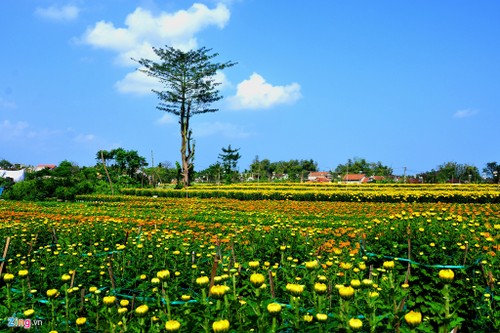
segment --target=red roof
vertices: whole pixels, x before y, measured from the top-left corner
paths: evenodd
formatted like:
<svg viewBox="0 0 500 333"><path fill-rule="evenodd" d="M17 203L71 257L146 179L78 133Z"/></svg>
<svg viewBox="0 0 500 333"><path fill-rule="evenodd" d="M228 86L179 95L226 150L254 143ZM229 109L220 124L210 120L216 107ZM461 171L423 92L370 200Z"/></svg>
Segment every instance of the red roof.
<svg viewBox="0 0 500 333"><path fill-rule="evenodd" d="M47 168L48 169L53 169L57 167L56 165L52 164L40 164L35 168L39 170Z"/></svg>
<svg viewBox="0 0 500 333"><path fill-rule="evenodd" d="M309 175L309 177L327 177L329 173L330 172L310 172Z"/></svg>
<svg viewBox="0 0 500 333"><path fill-rule="evenodd" d="M365 179L365 174L348 174L343 177L344 182L345 181L361 181L364 177Z"/></svg>
<svg viewBox="0 0 500 333"><path fill-rule="evenodd" d="M329 179L325 177L320 177L316 178L316 181L319 182L330 182L330 179Z"/></svg>

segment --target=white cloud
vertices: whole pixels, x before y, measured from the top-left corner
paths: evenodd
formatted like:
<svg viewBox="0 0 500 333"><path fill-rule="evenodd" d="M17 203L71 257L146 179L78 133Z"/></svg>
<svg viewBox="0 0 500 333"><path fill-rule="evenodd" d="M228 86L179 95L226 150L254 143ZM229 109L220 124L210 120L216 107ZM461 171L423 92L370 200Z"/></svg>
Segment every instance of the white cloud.
<svg viewBox="0 0 500 333"><path fill-rule="evenodd" d="M219 71L218 71L214 77L215 82L221 83L220 84L217 88L217 89L222 90L233 87L232 86L232 83L231 83L223 72Z"/></svg>
<svg viewBox="0 0 500 333"><path fill-rule="evenodd" d="M96 140L96 136L93 134L77 134L74 140L79 143L87 143L92 142Z"/></svg>
<svg viewBox="0 0 500 333"><path fill-rule="evenodd" d="M168 124L172 124L176 122L175 120L170 114L166 113L163 116L157 120L157 123L161 125Z"/></svg>
<svg viewBox="0 0 500 333"><path fill-rule="evenodd" d="M38 7L35 12L38 16L46 19L60 21L69 21L77 19L80 11L79 7L72 5L59 6L61 7L52 6L45 8Z"/></svg>
<svg viewBox="0 0 500 333"><path fill-rule="evenodd" d="M219 3L213 10L202 4L196 3L186 10L180 10L172 13L162 12L156 15L145 9L139 7L132 13L127 16L123 27L116 27L112 22L100 21L86 31L81 40L85 43L98 48L108 49L117 53L116 62L125 66L138 65L133 59L157 59L151 47L167 45L184 50L192 49L197 47L197 42L195 34L209 26L215 26L222 29L229 20L230 13L225 4ZM130 93L142 95L151 93L151 89L161 90L163 88L158 81L139 72L135 71L127 75L115 84L116 89L123 93ZM229 82L226 80L220 80L224 84Z"/></svg>
<svg viewBox="0 0 500 333"><path fill-rule="evenodd" d="M301 98L300 87L299 83L294 83L284 86L274 86L266 82L262 76L254 72L249 79L243 81L237 85L237 91L236 95L228 98L230 108L235 109L265 109L280 104L291 104Z"/></svg>
<svg viewBox="0 0 500 333"><path fill-rule="evenodd" d="M73 139L76 143L86 143L95 141L97 137L93 134L86 134L76 133L72 128L62 129L35 128L28 123L23 121L12 122L8 120L0 121L0 141L9 142L18 141L16 142L34 143L49 142L53 141L62 142Z"/></svg>
<svg viewBox="0 0 500 333"><path fill-rule="evenodd" d="M20 121L13 123L8 120L3 120L0 124L0 140L3 141L9 141L17 139L17 138L26 134L26 130L29 126L28 123Z"/></svg>
<svg viewBox="0 0 500 333"><path fill-rule="evenodd" d="M229 138L244 138L248 137L252 135L252 133L245 131L245 129L240 126L229 123L219 122L204 122L202 123L193 124L193 133L194 137L203 137L215 135L222 136Z"/></svg>
<svg viewBox="0 0 500 333"><path fill-rule="evenodd" d="M152 93L152 89L160 91L164 88L158 80L152 77L148 76L144 73L139 71L135 71L127 74L123 79L116 82L115 86L118 91L122 93L131 93L139 95L144 95Z"/></svg>
<svg viewBox="0 0 500 333"><path fill-rule="evenodd" d="M156 15L140 7L126 17L124 27L115 27L114 23L103 21L97 22L92 28L88 29L82 38L84 42L95 47L108 49L118 52L117 61L123 65L130 65L135 64L129 57L139 58L144 57L151 59L154 55L151 49L152 45L166 45L185 50L196 48L197 44L195 34L207 27L214 25L222 29L228 21L231 14L225 4L219 3L215 8L210 9L203 4L196 3L186 10L182 10L172 13L162 12Z"/></svg>
<svg viewBox="0 0 500 333"><path fill-rule="evenodd" d="M4 99L0 97L0 110L1 108L8 109L15 109L17 108L17 104L14 102L9 101Z"/></svg>
<svg viewBox="0 0 500 333"><path fill-rule="evenodd" d="M462 109L464 110L460 110L456 111L453 115L453 118L465 118L475 116L479 111L475 109Z"/></svg>

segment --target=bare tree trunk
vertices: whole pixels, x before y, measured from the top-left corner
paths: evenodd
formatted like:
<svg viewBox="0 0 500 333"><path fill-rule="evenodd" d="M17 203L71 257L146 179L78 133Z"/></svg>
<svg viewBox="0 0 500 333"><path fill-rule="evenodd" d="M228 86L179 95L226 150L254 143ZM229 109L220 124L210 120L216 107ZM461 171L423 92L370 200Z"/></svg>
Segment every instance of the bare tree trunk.
<svg viewBox="0 0 500 333"><path fill-rule="evenodd" d="M107 169L103 153L101 150L101 158L104 169L110 185L111 193L113 196L114 194L114 192L112 182Z"/></svg>
<svg viewBox="0 0 500 333"><path fill-rule="evenodd" d="M182 169L183 183L184 187L188 187L190 184L190 170L192 166L192 162L194 155L194 143L191 142L192 138L191 139L192 132L189 127L190 113L190 105L188 105L186 110L184 106L184 111L181 112L181 121L180 119L181 127L181 149Z"/></svg>
<svg viewBox="0 0 500 333"><path fill-rule="evenodd" d="M184 187L189 186L189 162L190 162L188 149L190 151L189 144L190 144L189 139L189 129L188 116L181 114L181 121L180 119L181 127L181 157L182 175L182 179Z"/></svg>

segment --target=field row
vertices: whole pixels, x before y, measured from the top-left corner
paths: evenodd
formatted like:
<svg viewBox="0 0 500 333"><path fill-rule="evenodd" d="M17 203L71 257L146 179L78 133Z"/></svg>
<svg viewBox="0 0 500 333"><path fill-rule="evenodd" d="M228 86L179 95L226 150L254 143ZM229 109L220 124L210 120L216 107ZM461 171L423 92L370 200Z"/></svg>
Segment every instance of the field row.
<svg viewBox="0 0 500 333"><path fill-rule="evenodd" d="M162 331L225 332L301 332L358 331L367 332L408 331L433 332L460 327L461 332L496 332L500 329L499 298L495 292L499 287L500 267L500 205L490 204L327 202L271 201L262 200L144 198L126 197L107 197L102 201L67 203L54 202L36 203L2 202L0 209L0 251L8 251L2 262L0 298L7 300L0 305L1 328L7 326L8 318L29 319L36 331L131 331L158 332Z"/></svg>
<svg viewBox="0 0 500 333"><path fill-rule="evenodd" d="M191 197L206 198L226 198L242 200L281 200L314 201L368 202L387 202L391 203L408 202L422 202L435 203L439 202L458 203L500 203L500 191L497 185L475 185L470 184L454 185L445 185L441 184L421 185L361 184L357 185L351 184L347 185L333 184L326 185L306 184L279 185L250 183L225 186L202 184L182 190L177 190L169 188L154 188L140 189L134 188L122 189L121 194L139 196L181 198ZM81 196L85 200L92 196Z"/></svg>

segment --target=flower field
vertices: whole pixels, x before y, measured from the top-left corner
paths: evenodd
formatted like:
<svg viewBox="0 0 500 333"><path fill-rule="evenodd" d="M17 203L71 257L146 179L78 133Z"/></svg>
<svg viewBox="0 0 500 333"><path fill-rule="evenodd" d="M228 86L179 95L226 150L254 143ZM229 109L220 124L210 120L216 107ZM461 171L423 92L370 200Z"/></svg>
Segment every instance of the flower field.
<svg viewBox="0 0 500 333"><path fill-rule="evenodd" d="M206 198L221 197L242 200L281 200L314 201L382 202L389 202L393 203L404 202L438 202L461 203L500 203L500 192L497 184L379 184L347 184L325 183L284 183L280 184L256 183L240 183L222 186L214 184L200 184L181 191L169 188L125 189L121 192L127 195L165 197L193 197Z"/></svg>
<svg viewBox="0 0 500 333"><path fill-rule="evenodd" d="M432 202L382 202L356 201L239 200L228 198L159 198L124 195L109 197L81 197L81 202L0 202L0 250L1 258L0 300L0 331L19 330L11 326L30 325L30 329L40 332L383 332L449 332L456 327L459 332L500 332L500 205L496 203ZM498 192L492 187L484 190L498 199Z"/></svg>

